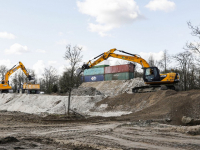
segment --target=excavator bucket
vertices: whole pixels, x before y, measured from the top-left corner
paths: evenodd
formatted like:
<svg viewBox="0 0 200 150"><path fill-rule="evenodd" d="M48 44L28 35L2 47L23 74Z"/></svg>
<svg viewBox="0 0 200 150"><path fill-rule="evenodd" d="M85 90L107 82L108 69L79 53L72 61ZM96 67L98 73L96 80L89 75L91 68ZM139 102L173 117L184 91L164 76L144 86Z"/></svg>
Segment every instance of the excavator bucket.
<svg viewBox="0 0 200 150"><path fill-rule="evenodd" d="M76 75L79 76L83 70L82 68L78 68L76 71Z"/></svg>
<svg viewBox="0 0 200 150"><path fill-rule="evenodd" d="M28 79L29 81L34 80L36 79L30 75L29 74Z"/></svg>

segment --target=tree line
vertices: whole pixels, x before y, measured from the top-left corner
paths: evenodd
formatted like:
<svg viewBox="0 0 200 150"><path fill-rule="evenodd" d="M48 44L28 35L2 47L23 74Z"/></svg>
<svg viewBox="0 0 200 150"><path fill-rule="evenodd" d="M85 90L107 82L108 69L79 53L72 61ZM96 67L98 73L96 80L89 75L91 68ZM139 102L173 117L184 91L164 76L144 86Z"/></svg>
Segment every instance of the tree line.
<svg viewBox="0 0 200 150"><path fill-rule="evenodd" d="M164 50L161 60L156 61L153 56L149 56L148 63L152 66L156 66L160 69L160 73L168 73L172 71L180 74L180 81L179 85L182 91L183 90L200 89L200 69L199 65L200 61L199 59L200 51L200 42L187 42L184 47L182 52L178 53L174 55L169 54L167 50ZM33 70L28 69L28 70L32 76L35 76L36 83L40 84L41 90L48 94L55 93L67 93L71 94L72 89L79 86L82 82L80 77L75 74L75 70L79 67L83 57L81 54L83 48L76 46L72 47L71 45L66 45L66 51L64 55L64 59L68 61L70 66L69 68L66 68L62 75L59 76L56 69L51 66L49 68L45 68L41 79L37 79ZM12 78L11 85L14 91L21 88L24 82L28 82L26 76L22 73L24 72L20 72L15 74ZM188 26L191 30L191 34L199 40L200 38L200 30L198 26L194 26L188 21ZM3 78L8 69L5 65L0 65L0 79L4 79ZM142 77L142 73L137 70L137 64L136 66L135 73L135 77Z"/></svg>
<svg viewBox="0 0 200 150"><path fill-rule="evenodd" d="M34 83L40 84L40 91L43 91L48 94L57 93L63 94L70 93L71 93L72 88L78 87L82 82L80 78L75 74L75 70L78 69L79 64L82 60L81 50L83 49L77 46L72 47L71 45L67 45L66 47L66 51L64 57L64 59L68 61L70 66L69 68L65 68L65 70L62 75L58 75L57 70L57 69L51 66L47 68L44 69L44 73L42 74L42 78L37 78L34 71L30 69L27 69L28 71L35 79ZM17 92L17 90L22 88L23 83L25 83L29 82L25 74L19 69L10 79L10 84L12 87L14 92ZM0 68L0 80L4 80L5 75L8 70L9 70L5 65L1 65Z"/></svg>

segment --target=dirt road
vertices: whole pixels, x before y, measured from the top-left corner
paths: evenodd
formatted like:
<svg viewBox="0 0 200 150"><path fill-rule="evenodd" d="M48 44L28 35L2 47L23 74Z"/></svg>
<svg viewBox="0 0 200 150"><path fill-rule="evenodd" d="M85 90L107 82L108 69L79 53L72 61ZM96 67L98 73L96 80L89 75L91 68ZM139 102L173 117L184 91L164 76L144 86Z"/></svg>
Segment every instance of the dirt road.
<svg viewBox="0 0 200 150"><path fill-rule="evenodd" d="M57 149L88 150L95 150L99 149L110 150L117 150L121 149L126 150L145 150L164 149L162 150L181 149L189 149L196 150L200 149L200 126L182 126L168 125L155 122L151 121L134 121L130 122L124 121L112 121L108 119L100 118L96 118L84 120L76 120L72 121L68 120L62 121L44 121L44 118L34 115L30 115L22 113L16 112L0 112L0 150L4 150L29 149L33 150L40 149L48 149L53 150Z"/></svg>

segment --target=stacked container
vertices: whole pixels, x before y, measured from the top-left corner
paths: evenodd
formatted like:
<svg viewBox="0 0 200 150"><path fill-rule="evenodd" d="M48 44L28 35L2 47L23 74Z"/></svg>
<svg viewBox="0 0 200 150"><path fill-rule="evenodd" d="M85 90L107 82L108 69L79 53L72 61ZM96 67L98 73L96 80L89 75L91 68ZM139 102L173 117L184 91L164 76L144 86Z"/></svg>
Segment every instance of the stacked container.
<svg viewBox="0 0 200 150"><path fill-rule="evenodd" d="M82 77L83 82L94 82L99 81L120 80L128 80L134 78L134 71L135 65L133 64L128 64L124 65L110 66L107 65L95 66L89 69L84 70L84 74L83 79Z"/></svg>
<svg viewBox="0 0 200 150"><path fill-rule="evenodd" d="M93 82L100 81L104 81L104 68L110 65L102 65L100 66L95 66L89 69L84 70L84 71L83 75L84 73L83 80L85 82Z"/></svg>
<svg viewBox="0 0 200 150"><path fill-rule="evenodd" d="M125 65L121 65L115 66L105 67L105 81L114 80L128 80L134 78L134 71L135 65L133 64L127 64Z"/></svg>

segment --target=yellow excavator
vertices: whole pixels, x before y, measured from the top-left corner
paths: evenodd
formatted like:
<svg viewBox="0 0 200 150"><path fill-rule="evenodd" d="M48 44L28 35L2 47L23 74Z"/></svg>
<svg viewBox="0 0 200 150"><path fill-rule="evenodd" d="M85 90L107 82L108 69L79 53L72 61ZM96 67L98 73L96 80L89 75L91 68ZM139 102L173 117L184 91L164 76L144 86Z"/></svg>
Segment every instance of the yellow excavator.
<svg viewBox="0 0 200 150"><path fill-rule="evenodd" d="M9 70L7 72L5 75L4 80L1 81L0 88L0 93L13 93L12 87L9 85L9 79L10 75L11 75L16 71L21 68L24 73L27 77L29 81L32 80L34 80L33 76L32 78L31 76L26 69L24 65L20 62L19 63L16 67L16 65L14 66Z"/></svg>
<svg viewBox="0 0 200 150"><path fill-rule="evenodd" d="M132 89L133 94L134 93L143 92L151 92L156 91L159 89L163 90L170 89L179 91L179 87L177 84L179 81L179 75L178 73L170 72L172 73L160 74L160 73L159 69L156 67L151 67L147 62L147 61L142 58L138 55L129 53L122 50L118 50L115 48L103 53L91 60L90 60L80 68L78 69L76 73L79 75L86 69L90 69L92 67L109 58L110 57L121 59L128 61L139 63L142 67L143 71L143 79L145 83L147 86L136 87ZM128 54L129 55L124 55L113 53L116 51L118 51L122 53Z"/></svg>

